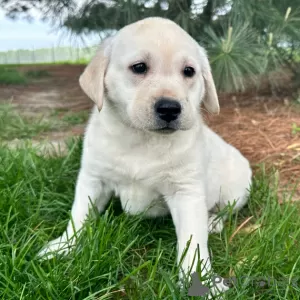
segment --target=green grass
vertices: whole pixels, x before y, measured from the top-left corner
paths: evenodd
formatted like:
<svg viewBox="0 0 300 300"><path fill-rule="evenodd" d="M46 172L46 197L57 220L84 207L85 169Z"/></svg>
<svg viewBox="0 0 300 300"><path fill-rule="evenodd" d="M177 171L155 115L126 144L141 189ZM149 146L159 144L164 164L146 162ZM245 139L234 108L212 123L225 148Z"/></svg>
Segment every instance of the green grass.
<svg viewBox="0 0 300 300"><path fill-rule="evenodd" d="M25 73L18 71L15 67L9 66L11 67L6 67L0 66L0 84L11 85L22 85L27 84L30 80L34 79L38 79L42 77L46 77L50 76L50 73L46 70L31 70L24 72Z"/></svg>
<svg viewBox="0 0 300 300"><path fill-rule="evenodd" d="M188 283L181 290L177 284L178 267L176 265L176 234L171 218L145 219L140 216L128 216L122 213L118 199L112 199L107 210L101 216L94 214L86 223L73 251L65 257L58 256L48 261L40 262L35 255L47 241L59 236L64 230L69 218L69 211L73 201L76 178L78 173L82 146L82 139L75 139L68 141L68 154L42 157L38 148L27 143L16 149L10 149L1 142L15 137L29 138L60 126L75 125L85 121L88 116L86 112L75 113L57 110L46 119L32 119L25 117L14 111L10 105L0 105L0 298L1 299L137 299L197 299L187 295ZM223 233L210 235L209 244L213 254L212 262L214 270L217 274L227 278L233 274L237 277L237 284L226 293L224 299L255 299L279 299L297 299L300 291L299 245L300 239L300 221L298 204L287 202L279 206L276 194L269 186L269 180L263 169L259 176L255 178L248 206L237 215L232 215L230 208L225 209L230 213ZM268 287L258 287L257 282L263 277L272 278ZM237 232L237 227L250 217L252 217L245 227Z"/></svg>
<svg viewBox="0 0 300 300"><path fill-rule="evenodd" d="M37 154L37 150L28 145L24 148L12 150L0 145L0 299L171 299L197 299L187 296L187 290L177 287L176 246L175 230L170 217L159 219L144 219L139 216L128 216L121 212L119 202L114 198L105 213L97 217L91 217L86 224L73 252L64 257L57 257L45 262L38 261L36 255L43 245L63 232L67 223L74 195L75 182L78 171L82 144L81 140L68 141L69 154L63 157L55 156L45 158ZM260 176L255 179L248 206L237 217L231 214L222 233L211 235L209 242L213 255L212 263L216 274L228 277L233 271L238 279L236 286L228 291L224 299L298 299L300 290L300 281L295 282L295 278L300 276L299 260L300 222L298 205L287 202L279 206L275 193L269 188L267 176L262 171ZM282 281L261 289L242 277L247 276L258 279L262 276L268 276ZM230 238L240 224L252 215L247 227L253 226L253 231L239 230L230 243ZM297 286L287 284L293 279Z"/></svg>
<svg viewBox="0 0 300 300"><path fill-rule="evenodd" d="M25 76L30 78L37 79L43 77L49 77L50 75L50 73L46 70L30 70L25 72Z"/></svg>
<svg viewBox="0 0 300 300"><path fill-rule="evenodd" d="M62 117L62 121L66 122L68 124L73 125L82 124L86 122L87 122L89 115L89 111L83 111L81 112L71 112L67 113Z"/></svg>
<svg viewBox="0 0 300 300"><path fill-rule="evenodd" d="M7 84L5 85L12 84L25 84L27 83L27 79L26 76L15 69L14 68L0 67L0 84Z"/></svg>
<svg viewBox="0 0 300 300"><path fill-rule="evenodd" d="M14 109L10 104L0 104L0 140L10 141L16 138L21 139L29 139L34 137L38 137L42 133L58 130L66 129L71 126L85 123L88 119L89 113L88 111L74 112L63 111L56 110L51 113L49 117L41 115L39 117L33 116L23 115L19 112ZM63 113L63 117L59 117L59 113Z"/></svg>
<svg viewBox="0 0 300 300"><path fill-rule="evenodd" d="M18 112L14 111L11 105L5 104L0 104L0 140L11 140L17 138L31 138L36 136L43 132L52 130L59 127L57 123L48 121L41 117L39 119L31 117L27 117L21 116Z"/></svg>
<svg viewBox="0 0 300 300"><path fill-rule="evenodd" d="M298 133L300 133L300 126L299 126L295 123L293 123L292 126L292 134L294 135Z"/></svg>
<svg viewBox="0 0 300 300"><path fill-rule="evenodd" d="M51 113L51 117L56 118L58 118L63 122L70 125L76 125L86 123L88 120L90 112L89 110L81 111L68 111L68 109L63 109L65 108L61 109L56 109Z"/></svg>

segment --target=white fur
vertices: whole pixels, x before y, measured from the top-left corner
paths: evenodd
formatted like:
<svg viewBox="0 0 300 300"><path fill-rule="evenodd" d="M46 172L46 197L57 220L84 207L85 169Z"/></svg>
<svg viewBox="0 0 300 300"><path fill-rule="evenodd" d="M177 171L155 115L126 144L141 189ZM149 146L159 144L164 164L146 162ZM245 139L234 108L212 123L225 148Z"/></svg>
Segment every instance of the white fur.
<svg viewBox="0 0 300 300"><path fill-rule="evenodd" d="M96 98L100 88L89 79L89 85L97 90L91 97L102 110L100 114L96 108L92 112L86 131L80 170L76 187L75 199L72 209L74 229L70 220L66 231L62 236L51 242L40 252L40 256L47 254L49 259L53 251L64 252L63 245L82 227L90 207L90 197L101 213L113 193L119 196L124 210L130 214L134 214L146 211L146 215L155 217L171 213L176 230L178 243L178 258L179 260L188 240L192 237L190 246L182 266L182 271L186 273L191 266L191 272L195 271L196 265L190 266L196 250L199 244L201 259L206 265L206 270L210 271L210 260L207 242L209 231L222 231L222 220L218 223L213 220L216 215L209 216L217 206L221 208L236 201L235 209L241 208L246 202L251 181L251 170L247 161L238 150L228 144L204 124L197 108L203 100L205 87L203 81L200 77L187 87L185 82L179 82L180 78L175 69L168 75L162 73L162 69L157 65L158 83L167 89L171 78L178 81L173 89L174 93L187 100L183 130L178 130L171 134L162 134L147 130L147 126L154 126L151 114L145 115L145 124L141 123L143 119L133 115L131 109L137 109L133 100L141 84L136 82L132 83L129 74L122 71L121 62L117 62L119 56L126 61L129 39L132 44L132 38L127 36L135 25L131 25L115 37L111 51L107 50L111 56L105 79L109 95L103 95L104 100ZM179 39L178 45L189 45L186 49L195 49L192 39L178 29L174 23L157 18L145 19L152 27L151 31L156 38L155 25L162 33L164 29L179 32L172 38ZM196 49L190 58L195 61L195 68L210 75L210 70L204 70L203 57L198 60ZM136 37L135 48L146 43L142 38ZM217 111L219 105L208 99L207 104ZM144 96L152 99L150 79L144 79L149 81L149 89ZM88 94L90 89L81 78L81 84ZM213 82L210 83L206 89L214 87ZM216 97L214 90L210 90L212 97ZM74 239L68 242L74 244ZM164 60L163 54L160 58Z"/></svg>

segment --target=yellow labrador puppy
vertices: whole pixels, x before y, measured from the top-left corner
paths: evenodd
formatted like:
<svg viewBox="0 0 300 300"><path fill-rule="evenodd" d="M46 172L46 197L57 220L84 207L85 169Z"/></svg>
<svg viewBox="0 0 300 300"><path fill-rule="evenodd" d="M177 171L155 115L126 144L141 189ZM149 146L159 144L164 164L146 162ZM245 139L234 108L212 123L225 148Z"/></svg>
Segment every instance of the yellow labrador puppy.
<svg viewBox="0 0 300 300"><path fill-rule="evenodd" d="M196 264L192 265L195 251L199 245L201 259L207 270L211 270L208 247L208 230L222 231L222 221L216 224L212 223L214 216L209 214L218 206L222 208L228 203L236 202L235 208L238 209L246 203L251 177L251 171L248 161L234 148L228 144L206 126L201 118L200 107L202 102L210 113L219 113L218 99L206 53L190 35L172 21L156 17L142 20L124 27L114 36L103 41L97 53L80 78L80 84L83 90L96 104L88 124L84 140L84 147L72 211L73 227L71 221L62 236L51 242L40 252L40 256L66 251L64 245L82 226L89 211L91 200L101 213L113 193L120 197L123 209L130 214L144 213L149 216L160 216L171 213L176 229L178 244L178 260L180 259L187 242L191 239L190 245L182 265L182 272L195 271Z"/></svg>

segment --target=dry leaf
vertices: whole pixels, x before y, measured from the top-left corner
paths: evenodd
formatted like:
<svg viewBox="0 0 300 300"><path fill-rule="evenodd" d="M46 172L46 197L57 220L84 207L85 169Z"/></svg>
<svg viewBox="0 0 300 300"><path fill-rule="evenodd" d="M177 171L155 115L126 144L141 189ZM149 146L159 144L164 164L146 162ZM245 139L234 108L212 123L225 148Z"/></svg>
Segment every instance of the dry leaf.
<svg viewBox="0 0 300 300"><path fill-rule="evenodd" d="M261 225L259 224L254 224L250 225L242 229L241 232L246 233L250 233L257 229L261 227Z"/></svg>
<svg viewBox="0 0 300 300"><path fill-rule="evenodd" d="M288 149L292 149L297 147L300 147L300 143L295 143L290 145L286 148ZM299 148L297 148L297 149L298 149Z"/></svg>

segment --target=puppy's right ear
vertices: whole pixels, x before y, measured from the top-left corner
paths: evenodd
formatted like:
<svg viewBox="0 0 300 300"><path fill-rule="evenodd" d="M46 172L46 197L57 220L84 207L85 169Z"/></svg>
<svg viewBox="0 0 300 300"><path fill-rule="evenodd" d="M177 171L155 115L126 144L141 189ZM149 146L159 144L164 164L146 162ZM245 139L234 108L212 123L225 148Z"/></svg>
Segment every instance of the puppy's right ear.
<svg viewBox="0 0 300 300"><path fill-rule="evenodd" d="M199 45L199 49L202 69L202 75L204 80L205 88L205 96L203 100L204 105L205 107L210 113L215 114L219 114L220 109L219 104L218 97L210 66L208 58L205 50L200 46Z"/></svg>
<svg viewBox="0 0 300 300"><path fill-rule="evenodd" d="M83 91L88 95L90 99L94 101L97 106L99 111L101 110L103 104L104 92L104 79L105 75L109 62L111 51L113 37L109 37L102 41L95 55L87 66L82 74L79 79L79 83Z"/></svg>

